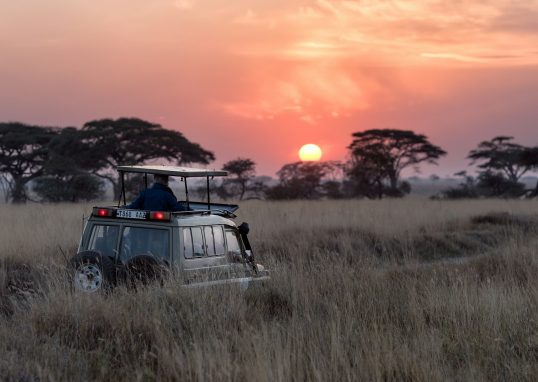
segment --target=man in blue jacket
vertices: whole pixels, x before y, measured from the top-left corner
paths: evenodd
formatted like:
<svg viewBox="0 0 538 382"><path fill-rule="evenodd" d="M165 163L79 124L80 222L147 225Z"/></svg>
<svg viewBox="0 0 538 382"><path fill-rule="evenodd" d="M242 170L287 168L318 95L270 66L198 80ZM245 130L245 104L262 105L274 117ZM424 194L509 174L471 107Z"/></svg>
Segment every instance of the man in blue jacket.
<svg viewBox="0 0 538 382"><path fill-rule="evenodd" d="M156 174L154 176L154 184L149 188L141 192L139 196L134 201L125 207L132 209L137 209L153 211L188 211L187 207L182 202L178 202L172 191L168 186L168 176L164 175Z"/></svg>

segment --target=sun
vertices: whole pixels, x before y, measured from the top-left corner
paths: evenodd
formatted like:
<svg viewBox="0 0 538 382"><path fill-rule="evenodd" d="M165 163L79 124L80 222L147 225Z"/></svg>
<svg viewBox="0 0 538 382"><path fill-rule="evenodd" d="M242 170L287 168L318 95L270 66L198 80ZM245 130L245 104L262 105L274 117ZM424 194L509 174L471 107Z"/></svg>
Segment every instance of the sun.
<svg viewBox="0 0 538 382"><path fill-rule="evenodd" d="M318 145L314 144L304 144L300 149L298 154L301 161L305 162L308 161L318 161L320 160L322 155L322 151Z"/></svg>

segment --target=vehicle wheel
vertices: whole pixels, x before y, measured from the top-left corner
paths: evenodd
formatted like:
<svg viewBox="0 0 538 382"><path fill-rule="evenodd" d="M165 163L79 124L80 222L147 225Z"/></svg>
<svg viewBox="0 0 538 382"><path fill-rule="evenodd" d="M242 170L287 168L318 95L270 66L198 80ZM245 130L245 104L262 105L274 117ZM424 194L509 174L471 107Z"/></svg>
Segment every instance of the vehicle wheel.
<svg viewBox="0 0 538 382"><path fill-rule="evenodd" d="M73 272L73 279L72 280L75 290L87 293L92 293L109 290L115 285L115 270L114 263L107 256L95 251L85 251L79 253L72 258L70 262Z"/></svg>
<svg viewBox="0 0 538 382"><path fill-rule="evenodd" d="M165 262L150 255L137 255L130 259L126 264L127 273L130 276L128 277L133 287L138 281L145 285L155 281L162 283L167 275L169 274L169 270Z"/></svg>

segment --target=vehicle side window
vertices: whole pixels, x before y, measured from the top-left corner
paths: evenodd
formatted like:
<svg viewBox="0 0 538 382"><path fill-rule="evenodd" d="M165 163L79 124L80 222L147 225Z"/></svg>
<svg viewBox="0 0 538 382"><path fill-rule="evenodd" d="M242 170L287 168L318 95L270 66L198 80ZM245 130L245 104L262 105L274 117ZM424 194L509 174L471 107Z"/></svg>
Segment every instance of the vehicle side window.
<svg viewBox="0 0 538 382"><path fill-rule="evenodd" d="M124 227L120 252L120 259L124 262L137 255L148 254L165 260L169 260L169 230L137 227Z"/></svg>
<svg viewBox="0 0 538 382"><path fill-rule="evenodd" d="M213 226L213 231L215 250L215 255L220 256L225 255L225 244L223 228L222 226Z"/></svg>
<svg viewBox="0 0 538 382"><path fill-rule="evenodd" d="M205 255L204 246L204 242L202 232L202 228L200 227L191 227L192 238L193 242L193 256L196 257L202 257Z"/></svg>
<svg viewBox="0 0 538 382"><path fill-rule="evenodd" d="M118 237L119 230L119 226L105 225L93 225L92 231L87 250L93 250L98 251L109 257L115 257L115 253Z"/></svg>
<svg viewBox="0 0 538 382"><path fill-rule="evenodd" d="M215 243L213 235L213 230L211 226L204 226L204 232L206 247L208 257L209 256L214 256L216 255L215 250Z"/></svg>
<svg viewBox="0 0 538 382"><path fill-rule="evenodd" d="M228 252L239 253L241 253L241 249L237 234L235 231L231 230L226 230L226 239Z"/></svg>
<svg viewBox="0 0 538 382"><path fill-rule="evenodd" d="M193 248L192 237L190 228L184 228L183 231L183 236L184 256L186 258L192 258L193 256Z"/></svg>
<svg viewBox="0 0 538 382"><path fill-rule="evenodd" d="M225 255L225 247L224 232L222 226L205 226L201 227L183 228L183 239L184 257L188 259L195 257L214 256L221 256Z"/></svg>

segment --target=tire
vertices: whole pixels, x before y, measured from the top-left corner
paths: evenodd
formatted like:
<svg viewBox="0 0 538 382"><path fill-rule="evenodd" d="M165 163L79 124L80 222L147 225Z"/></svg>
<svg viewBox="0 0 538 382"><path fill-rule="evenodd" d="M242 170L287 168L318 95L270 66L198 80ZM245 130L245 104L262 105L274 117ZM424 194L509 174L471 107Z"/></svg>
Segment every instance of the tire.
<svg viewBox="0 0 538 382"><path fill-rule="evenodd" d="M75 255L70 261L72 280L72 285L77 292L92 293L103 291L109 291L116 285L116 275L114 263L111 259L99 252L95 251L84 251Z"/></svg>
<svg viewBox="0 0 538 382"><path fill-rule="evenodd" d="M156 258L154 256L142 254L135 256L127 261L126 268L128 276L131 286L136 287L137 282L146 285L152 282L158 282L162 284L164 280L169 273L168 265L163 261Z"/></svg>

